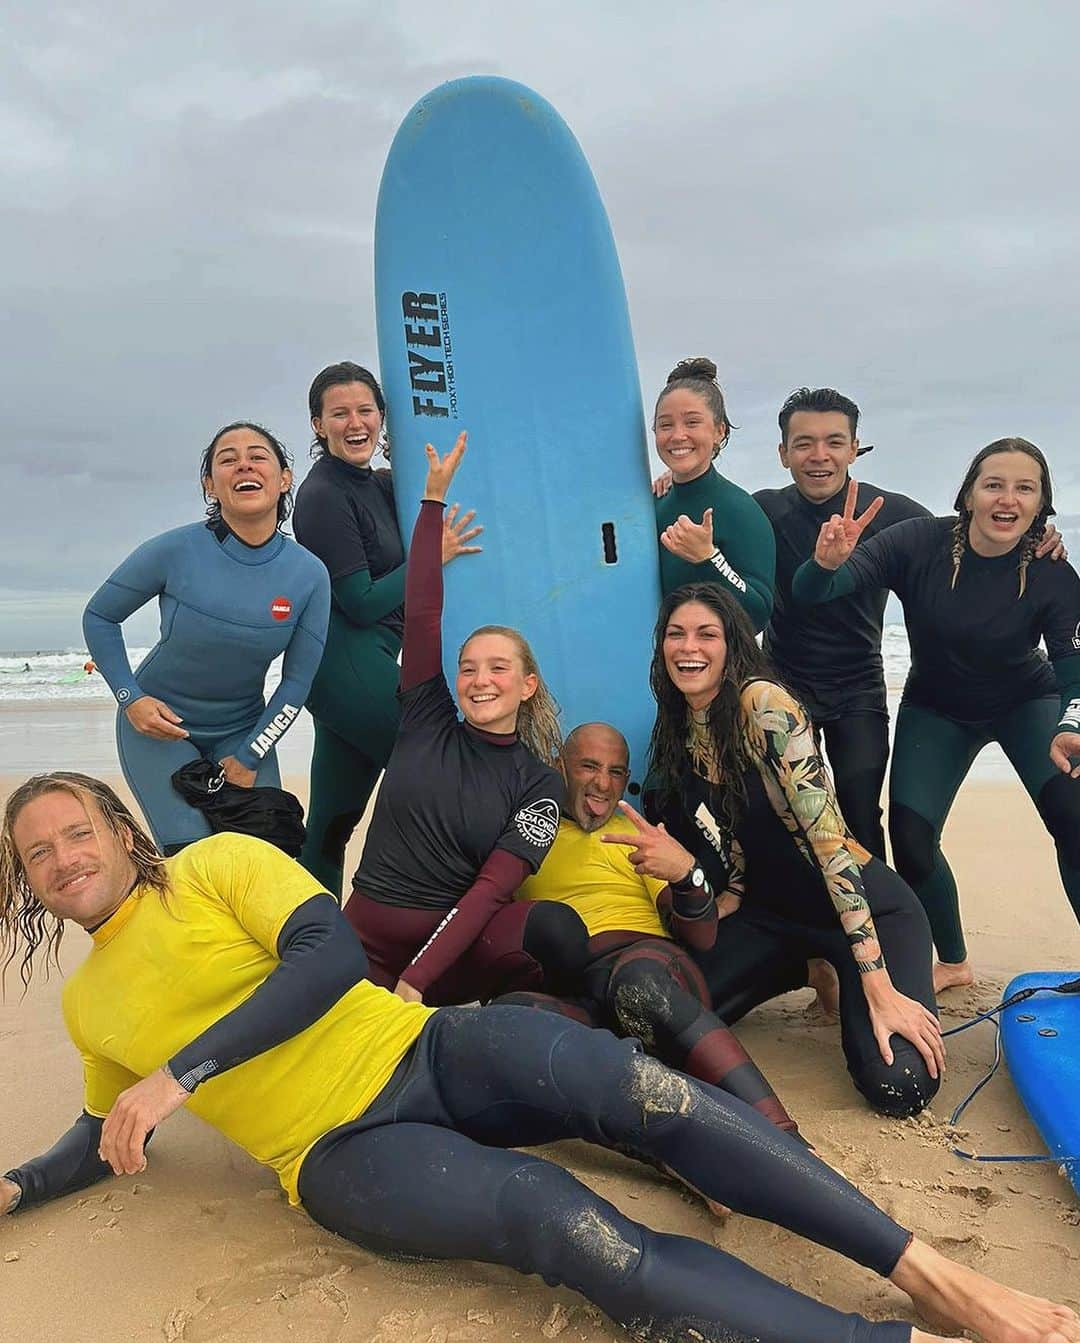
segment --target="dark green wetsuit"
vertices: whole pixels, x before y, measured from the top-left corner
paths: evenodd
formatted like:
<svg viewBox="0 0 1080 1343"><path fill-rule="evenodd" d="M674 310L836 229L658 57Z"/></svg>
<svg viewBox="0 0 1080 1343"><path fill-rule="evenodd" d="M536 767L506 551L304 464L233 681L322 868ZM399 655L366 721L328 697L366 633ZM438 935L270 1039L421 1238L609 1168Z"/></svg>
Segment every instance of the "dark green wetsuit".
<svg viewBox="0 0 1080 1343"><path fill-rule="evenodd" d="M775 562L775 540L770 522L754 498L710 467L704 474L685 484L674 484L664 497L655 501L658 536L682 514L699 524L707 507L713 508L713 540L718 552L710 559L696 564L677 557L660 544L660 570L663 595L686 583L717 582L739 601L759 633L768 622L772 609Z"/></svg>
<svg viewBox="0 0 1080 1343"><path fill-rule="evenodd" d="M897 869L913 887L926 908L941 960L955 964L967 958L955 882L940 849L940 834L956 793L980 749L993 739L1003 747L1056 843L1061 877L1074 911L1080 919L1080 782L1059 771L1048 756L1049 741L1059 730L1074 730L1080 698L1080 578L1068 563L1034 559L1027 568L1024 594L1019 595L1018 548L997 557L981 557L966 546L953 588L952 517L903 521L858 546L845 565L830 573L809 559L795 574L791 590L796 601L827 601L864 588L891 588L903 602L912 664L898 715L890 780L890 835ZM1038 650L1044 639L1049 661Z"/></svg>
<svg viewBox="0 0 1080 1343"><path fill-rule="evenodd" d="M316 723L306 841L300 861L335 897L340 898L345 847L365 809L394 743L399 714L397 701L405 577L404 548L397 525L390 472L356 467L328 454L317 461L298 490L293 520L296 538L323 561L331 576L332 605L325 652L306 704Z"/></svg>

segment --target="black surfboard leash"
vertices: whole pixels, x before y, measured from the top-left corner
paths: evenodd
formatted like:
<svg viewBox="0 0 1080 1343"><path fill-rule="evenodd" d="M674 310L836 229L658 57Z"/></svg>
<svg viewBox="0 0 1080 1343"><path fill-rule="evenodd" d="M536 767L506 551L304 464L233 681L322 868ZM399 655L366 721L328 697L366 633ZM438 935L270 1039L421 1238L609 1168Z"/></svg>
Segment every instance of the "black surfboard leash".
<svg viewBox="0 0 1080 1343"><path fill-rule="evenodd" d="M960 1033L990 1019L995 1029L995 1044L993 1061L989 1069L956 1107L949 1118L950 1127L955 1128L959 1119L971 1102L991 1080L997 1071L1002 1057L1000 1027L996 1019L1000 1013L1040 993L1080 994L1080 977L1057 984L1032 986L1019 990L994 1007L942 1033L943 1038ZM1054 1163L1070 1169L1070 1163L1080 1162L1080 1153L1062 1156L1017 1154L978 1155L954 1145L951 1149L953 1154L970 1161L985 1163Z"/></svg>

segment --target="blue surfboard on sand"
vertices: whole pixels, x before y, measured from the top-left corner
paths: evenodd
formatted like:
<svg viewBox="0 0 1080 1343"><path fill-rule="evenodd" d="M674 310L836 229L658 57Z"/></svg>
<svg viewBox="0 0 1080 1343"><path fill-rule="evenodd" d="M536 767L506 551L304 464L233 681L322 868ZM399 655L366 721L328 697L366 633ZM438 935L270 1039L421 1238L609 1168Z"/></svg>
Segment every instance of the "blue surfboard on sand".
<svg viewBox="0 0 1080 1343"><path fill-rule="evenodd" d="M475 77L448 82L421 99L405 119L391 146L379 191L375 236L376 302L380 372L387 400L396 495L403 536L410 536L426 474L425 442L447 451L462 428L469 431L469 452L452 488L452 499L477 510L483 555L459 558L446 568L445 665L452 686L459 645L473 628L486 623L510 624L524 632L563 711L563 732L579 722L602 718L620 727L631 743L633 780L640 784L654 711L648 683L652 630L660 598L657 548L637 367L622 276L608 220L589 166L569 129L551 106L528 88L499 77Z"/></svg>
<svg viewBox="0 0 1080 1343"><path fill-rule="evenodd" d="M1080 995L1043 993L1004 1011L1001 1023L1002 1042L1011 1078L1017 1091L1052 1156L1077 1159L1063 1161L1075 1190L1080 1194ZM1080 976L1080 971L1027 973L1016 978L1006 987L1005 998L1024 988L1060 984Z"/></svg>

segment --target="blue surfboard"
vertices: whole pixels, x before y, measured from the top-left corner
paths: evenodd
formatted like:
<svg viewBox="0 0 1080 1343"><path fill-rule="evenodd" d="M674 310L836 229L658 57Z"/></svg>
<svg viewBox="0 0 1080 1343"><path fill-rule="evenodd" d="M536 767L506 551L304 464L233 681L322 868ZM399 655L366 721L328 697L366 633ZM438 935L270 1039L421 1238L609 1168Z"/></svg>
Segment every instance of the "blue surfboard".
<svg viewBox="0 0 1080 1343"><path fill-rule="evenodd" d="M1080 995L1045 994L1039 994L1003 1012L1001 1026L1002 1042L1011 1078L1026 1108L1052 1156L1075 1159L1063 1161L1075 1190L1080 1194ZM1032 972L1015 978L1005 991L1006 998L1025 988L1060 984L1080 975L1080 971L1066 972Z"/></svg>
<svg viewBox="0 0 1080 1343"><path fill-rule="evenodd" d="M660 598L657 548L638 375L623 281L611 230L595 181L578 143L556 111L533 91L503 78L473 77L446 83L416 103L392 142L379 191L375 236L376 307L381 378L387 400L396 495L403 536L410 536L426 474L425 442L447 451L462 428L469 431L469 450L453 487L453 498L474 509L485 528L482 556L458 558L446 568L445 665L452 686L459 646L474 627L488 623L510 624L524 632L563 711L563 729L598 718L619 726L632 745L632 792L638 792L654 711L648 681L652 629Z"/></svg>

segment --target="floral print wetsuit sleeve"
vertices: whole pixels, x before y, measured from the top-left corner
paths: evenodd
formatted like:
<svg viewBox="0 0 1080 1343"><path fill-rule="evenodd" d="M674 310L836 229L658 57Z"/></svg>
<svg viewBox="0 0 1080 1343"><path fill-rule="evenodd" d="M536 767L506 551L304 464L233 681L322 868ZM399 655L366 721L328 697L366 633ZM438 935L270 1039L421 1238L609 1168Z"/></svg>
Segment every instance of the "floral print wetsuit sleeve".
<svg viewBox="0 0 1080 1343"><path fill-rule="evenodd" d="M809 718L800 703L784 688L769 681L748 682L741 694L747 750L762 778L768 799L807 861L819 869L828 894L848 938L857 967L863 973L884 968L884 960L865 894L860 869L871 856L848 832L836 799L831 777L819 753Z"/></svg>

